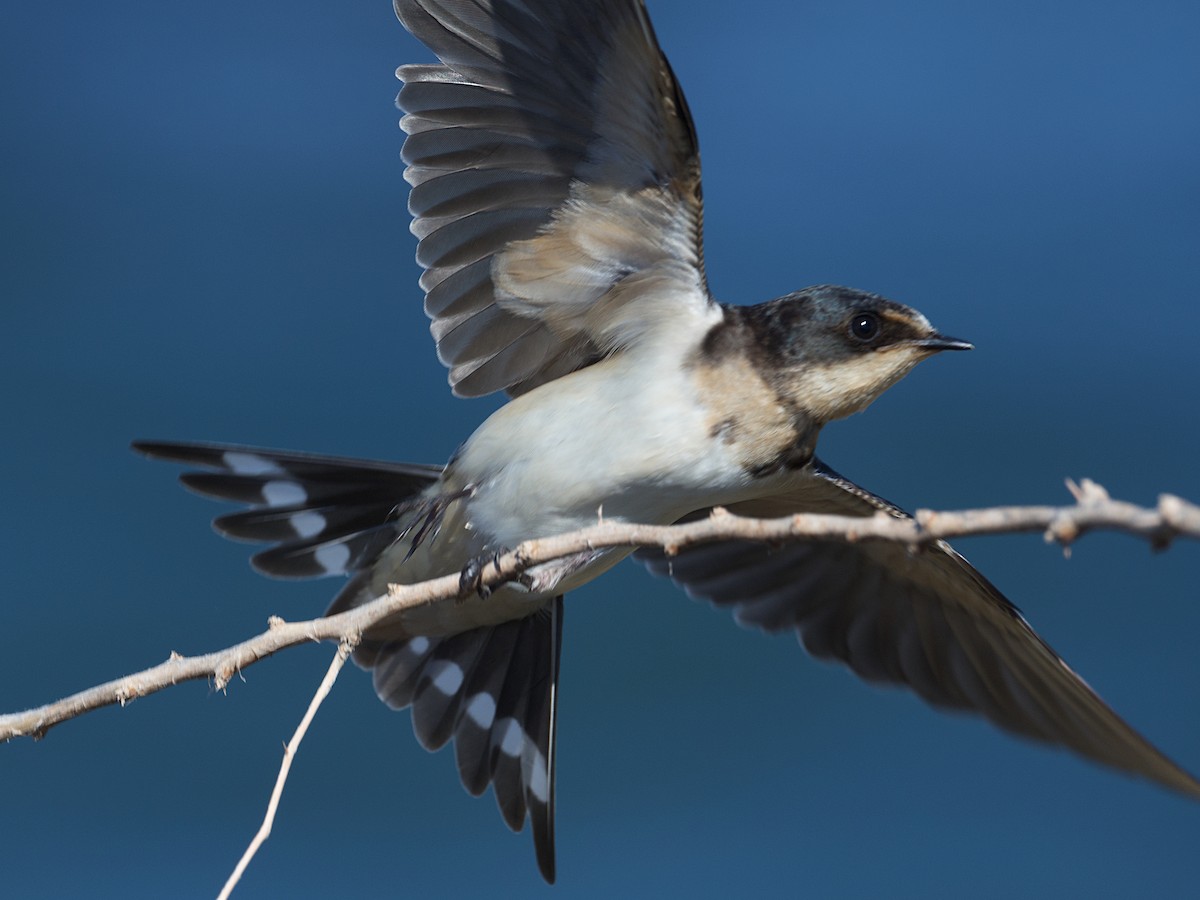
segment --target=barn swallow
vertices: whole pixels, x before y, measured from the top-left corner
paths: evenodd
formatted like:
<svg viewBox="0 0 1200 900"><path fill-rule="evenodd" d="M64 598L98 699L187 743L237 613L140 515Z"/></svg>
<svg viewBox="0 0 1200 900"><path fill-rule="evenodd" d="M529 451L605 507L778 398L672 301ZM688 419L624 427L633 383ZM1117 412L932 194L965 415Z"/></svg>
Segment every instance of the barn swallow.
<svg viewBox="0 0 1200 900"><path fill-rule="evenodd" d="M702 517L717 506L751 517L806 512L905 517L900 509L836 473L814 455L822 426L863 409L925 358L972 345L940 333L916 310L874 294L832 285L813 286L755 306L724 305L710 295L703 262L700 163L692 116L640 0L395 0L398 18L441 62L401 66L405 169L426 313L454 394L468 398L504 391L511 399L481 425L445 466L375 462L216 444L136 442L147 456L203 467L181 477L191 490L252 507L214 520L227 537L274 544L252 558L257 570L276 577L350 576L328 610L330 615L371 601L398 585L471 570L482 559L524 541L608 520L663 524ZM728 540L686 549L670 560L651 550L632 555L695 596L730 609L743 626L795 633L812 656L842 662L866 680L905 685L935 707L974 711L1006 730L1057 745L1200 799L1200 784L1129 727L1043 642L1006 598L944 541L916 554L897 544L808 541L778 546ZM518 583L405 611L370 630L355 653L384 703L411 710L415 736L430 751L454 741L461 780L475 796L492 786L505 822L515 831L529 818L541 874L554 881L555 715L565 595L630 555L630 549L606 549L535 567Z"/></svg>

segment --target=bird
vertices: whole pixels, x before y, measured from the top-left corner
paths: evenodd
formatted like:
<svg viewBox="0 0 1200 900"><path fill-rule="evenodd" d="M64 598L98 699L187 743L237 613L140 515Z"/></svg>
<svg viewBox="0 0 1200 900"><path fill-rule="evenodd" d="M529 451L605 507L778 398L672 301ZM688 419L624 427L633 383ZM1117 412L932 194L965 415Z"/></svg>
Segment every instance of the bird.
<svg viewBox="0 0 1200 900"><path fill-rule="evenodd" d="M755 518L814 513L905 518L908 513L836 472L815 454L822 427L864 409L924 359L973 346L940 332L916 309L874 293L822 283L749 307L720 303L709 290L704 261L700 158L694 121L641 0L394 0L398 19L439 61L400 66L403 154L426 315L454 396L508 396L443 466L374 461L228 444L139 440L132 447L146 456L193 467L179 478L193 492L248 507L216 518L213 527L226 537L271 545L251 558L258 572L279 578L344 577L328 615L386 596L389 587L461 572L465 596L403 611L369 629L354 653L384 704L410 710L415 737L431 752L453 742L461 783L474 796L492 788L504 822L516 832L529 823L539 872L555 882L555 735L565 596L630 556L693 597L731 611L738 624L770 633L792 633L815 658L841 663L868 682L903 686L934 707L976 713L1008 732L1060 747L1200 800L1200 783L1125 723L1036 633L1008 598L943 540L917 551L899 544L808 540L772 545L732 539L688 547L669 557L660 549L602 548L541 565L488 591L475 583L483 562L526 540L572 531L597 520L664 525L704 518L717 509Z"/></svg>

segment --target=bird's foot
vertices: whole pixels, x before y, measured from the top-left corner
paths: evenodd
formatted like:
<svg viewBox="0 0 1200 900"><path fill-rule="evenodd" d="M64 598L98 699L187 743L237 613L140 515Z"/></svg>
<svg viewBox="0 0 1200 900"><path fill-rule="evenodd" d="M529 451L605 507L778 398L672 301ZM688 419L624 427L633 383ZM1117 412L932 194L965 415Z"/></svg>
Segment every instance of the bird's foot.
<svg viewBox="0 0 1200 900"><path fill-rule="evenodd" d="M508 551L503 548L497 548L496 550L474 557L467 562L460 575L459 592L457 599L457 603L463 603L473 594L477 594L481 600L487 600L493 592L493 588L483 583L484 574L489 563L496 571L500 570L499 560Z"/></svg>

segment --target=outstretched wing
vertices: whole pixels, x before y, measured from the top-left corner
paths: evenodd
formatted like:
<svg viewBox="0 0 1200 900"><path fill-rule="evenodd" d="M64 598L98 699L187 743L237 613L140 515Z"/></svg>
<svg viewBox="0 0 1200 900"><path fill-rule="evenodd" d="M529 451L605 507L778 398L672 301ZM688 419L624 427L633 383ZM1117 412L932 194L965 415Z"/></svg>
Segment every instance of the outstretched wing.
<svg viewBox="0 0 1200 900"><path fill-rule="evenodd" d="M660 49L641 0L578 3L555 0L395 0L396 13L407 29L434 51L443 64L401 66L405 175L413 187L409 201L432 332L456 395L473 397L504 389L514 396L634 343L655 322L712 311L703 269L700 169L695 133L685 99Z"/></svg>
<svg viewBox="0 0 1200 900"><path fill-rule="evenodd" d="M760 543L729 541L688 548L672 558L642 550L638 555L653 572L670 576L692 595L732 609L738 623L770 632L793 630L812 656L842 662L867 681L906 685L933 706L971 711L1014 733L1071 749L1094 760L1144 777L1200 799L1200 782L1172 762L1121 719L1030 627L1015 607L958 553L940 541L915 554L895 542L797 542L774 548ZM810 512L868 516L881 510L901 518L907 514L814 460L810 480L788 496L729 506L733 513L767 517Z"/></svg>

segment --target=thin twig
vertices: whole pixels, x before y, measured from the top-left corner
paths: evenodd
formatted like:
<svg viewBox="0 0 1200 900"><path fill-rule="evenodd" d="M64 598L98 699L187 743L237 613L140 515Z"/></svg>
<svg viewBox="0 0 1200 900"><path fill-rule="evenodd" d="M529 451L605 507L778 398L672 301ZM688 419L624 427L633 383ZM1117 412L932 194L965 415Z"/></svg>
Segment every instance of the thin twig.
<svg viewBox="0 0 1200 900"><path fill-rule="evenodd" d="M584 551L606 548L661 547L668 555L700 543L731 539L781 542L807 539L898 542L913 547L948 538L1018 532L1041 532L1050 541L1067 546L1091 530L1120 531L1146 539L1159 550L1178 538L1200 539L1200 507L1172 495L1162 495L1155 509L1112 500L1101 487L1087 480L1071 486L1077 502L1068 506L1005 507L957 512L918 511L914 519L901 518L882 513L868 517L803 514L769 520L740 518L718 510L707 519L682 525L646 526L605 519L601 524L567 534L528 541L484 567L479 586L490 587L509 581L533 566ZM23 736L39 738L55 725L102 706L124 703L186 680L211 679L219 691L242 669L286 647L313 641L355 639L375 624L403 610L456 597L460 590L460 576L454 574L413 585L394 585L386 597L327 618L290 623L272 617L267 631L226 649L190 658L173 653L166 662L141 672L117 679L34 709L0 716L0 742Z"/></svg>
<svg viewBox="0 0 1200 900"><path fill-rule="evenodd" d="M218 900L227 900L253 857L270 834L280 799L289 773L292 760L317 710L331 689L341 669L355 646L356 641L342 640L325 676L314 694L305 714L292 737L286 746L275 785L270 798L263 822L218 896Z"/></svg>

